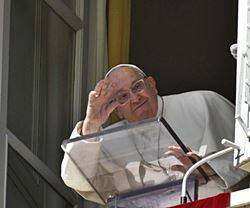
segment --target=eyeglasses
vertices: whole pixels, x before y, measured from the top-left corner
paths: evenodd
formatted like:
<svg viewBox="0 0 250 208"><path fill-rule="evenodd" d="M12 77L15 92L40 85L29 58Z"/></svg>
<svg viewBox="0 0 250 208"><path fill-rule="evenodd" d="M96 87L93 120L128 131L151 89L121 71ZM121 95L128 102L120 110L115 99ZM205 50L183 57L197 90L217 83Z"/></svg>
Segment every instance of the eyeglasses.
<svg viewBox="0 0 250 208"><path fill-rule="evenodd" d="M145 84L144 79L139 79L141 80L136 81L129 90L125 90L118 92L115 96L114 101L116 101L120 104L124 104L130 99L131 93L136 94L141 92L146 88Z"/></svg>

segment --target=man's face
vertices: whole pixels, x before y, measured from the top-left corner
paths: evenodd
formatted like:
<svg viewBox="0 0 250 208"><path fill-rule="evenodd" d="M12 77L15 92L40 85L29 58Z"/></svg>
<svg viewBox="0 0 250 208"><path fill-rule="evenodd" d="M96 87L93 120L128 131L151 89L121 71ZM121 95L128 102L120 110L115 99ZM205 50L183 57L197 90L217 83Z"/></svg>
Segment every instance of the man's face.
<svg viewBox="0 0 250 208"><path fill-rule="evenodd" d="M157 95L157 90L155 84L155 80L151 77L144 78L139 74L132 70L125 67L117 70L111 73L108 78L110 81L116 85L117 89L114 96L124 91L130 91L130 97L128 101L123 104L121 104L117 107L118 115L130 121L137 121L156 116L158 108ZM143 79L145 85L144 89L137 93L132 93L130 89L133 87L136 82L141 79Z"/></svg>

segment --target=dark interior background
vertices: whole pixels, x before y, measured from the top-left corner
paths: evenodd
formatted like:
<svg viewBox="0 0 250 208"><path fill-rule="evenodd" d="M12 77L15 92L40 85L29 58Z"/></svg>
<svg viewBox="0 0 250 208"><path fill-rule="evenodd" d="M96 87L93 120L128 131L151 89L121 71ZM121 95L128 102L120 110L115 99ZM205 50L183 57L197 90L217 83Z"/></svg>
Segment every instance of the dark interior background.
<svg viewBox="0 0 250 208"><path fill-rule="evenodd" d="M237 38L237 9L238 1L232 0L137 0L131 2L131 29L130 52L130 62L135 64L144 69L147 74L156 77L159 95L165 95L183 92L193 90L213 90L223 95L233 102L235 102L236 62L230 54L229 48L231 44L236 42Z"/></svg>

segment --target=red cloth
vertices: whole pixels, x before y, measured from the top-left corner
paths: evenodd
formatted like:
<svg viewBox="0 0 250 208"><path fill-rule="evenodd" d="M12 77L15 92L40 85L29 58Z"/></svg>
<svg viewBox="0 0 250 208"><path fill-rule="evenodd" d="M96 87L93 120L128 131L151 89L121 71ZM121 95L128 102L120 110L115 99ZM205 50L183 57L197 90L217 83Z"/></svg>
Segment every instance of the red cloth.
<svg viewBox="0 0 250 208"><path fill-rule="evenodd" d="M230 197L230 193L229 192L225 192L227 193L224 193L217 195L216 196L203 199L197 201L191 202L184 204L171 207L172 208L225 208L229 206Z"/></svg>

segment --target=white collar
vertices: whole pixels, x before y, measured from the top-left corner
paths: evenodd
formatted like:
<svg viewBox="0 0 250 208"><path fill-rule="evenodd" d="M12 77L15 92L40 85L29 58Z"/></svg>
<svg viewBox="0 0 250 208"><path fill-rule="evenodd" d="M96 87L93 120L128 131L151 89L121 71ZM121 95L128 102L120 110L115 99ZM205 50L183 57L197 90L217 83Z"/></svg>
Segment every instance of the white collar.
<svg viewBox="0 0 250 208"><path fill-rule="evenodd" d="M164 108L163 110L163 98L161 96L157 95L158 109L156 116L157 117L161 117L163 114L162 110L163 112Z"/></svg>

